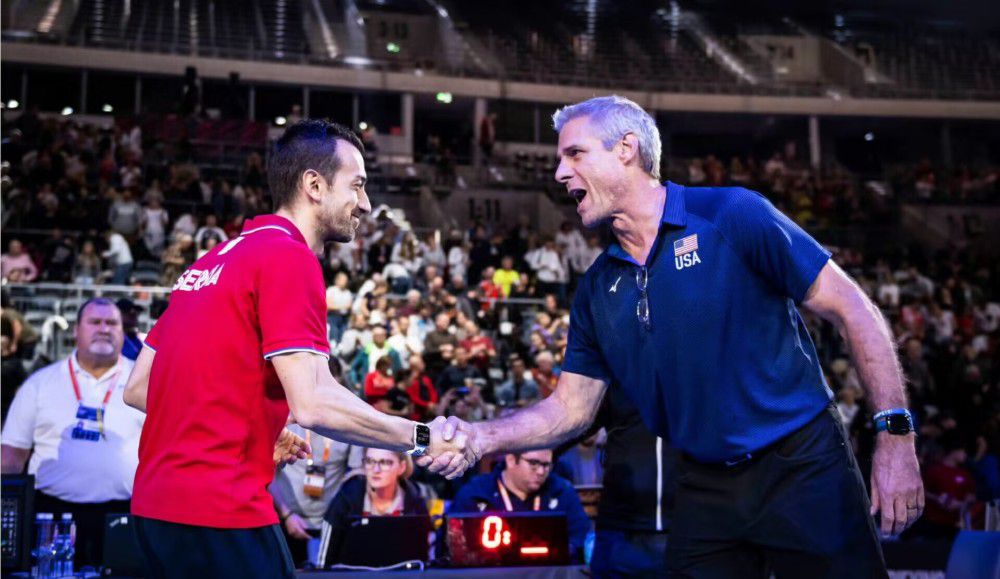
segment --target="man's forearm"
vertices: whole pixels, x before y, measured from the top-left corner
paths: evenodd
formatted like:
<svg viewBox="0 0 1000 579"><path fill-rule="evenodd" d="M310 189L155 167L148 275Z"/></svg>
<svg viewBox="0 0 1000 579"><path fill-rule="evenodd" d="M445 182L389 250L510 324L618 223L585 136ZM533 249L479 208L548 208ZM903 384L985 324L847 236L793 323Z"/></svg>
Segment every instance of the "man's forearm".
<svg viewBox="0 0 1000 579"><path fill-rule="evenodd" d="M850 349L852 359L867 393L869 408L876 412L890 408L904 408L907 404L902 372L893 343L889 326L885 319L875 304L862 294L857 297L857 303L841 320L841 329Z"/></svg>
<svg viewBox="0 0 1000 579"><path fill-rule="evenodd" d="M571 438L577 436L584 431L593 419L592 415L573 411L557 391L552 396L503 418L474 424L483 454L502 452L521 452L536 449L550 449Z"/></svg>
<svg viewBox="0 0 1000 579"><path fill-rule="evenodd" d="M324 381L317 389L309 410L302 419L292 411L299 424L323 436L351 444L376 447L396 451L405 451L413 448L413 421L380 412L337 383L330 377L328 381Z"/></svg>

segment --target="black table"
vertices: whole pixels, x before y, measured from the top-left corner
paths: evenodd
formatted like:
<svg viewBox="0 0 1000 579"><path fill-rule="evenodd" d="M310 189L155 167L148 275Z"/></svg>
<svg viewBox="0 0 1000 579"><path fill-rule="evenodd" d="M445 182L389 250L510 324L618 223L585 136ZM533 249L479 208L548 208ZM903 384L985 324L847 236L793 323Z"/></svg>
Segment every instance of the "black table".
<svg viewBox="0 0 1000 579"><path fill-rule="evenodd" d="M551 566L549 567L502 567L480 568L461 568L455 569L433 568L422 571L299 571L296 576L300 579L370 579L374 577L408 578L415 579L455 579L459 578L484 579L501 579L513 577L520 579L582 579L590 576L586 566Z"/></svg>

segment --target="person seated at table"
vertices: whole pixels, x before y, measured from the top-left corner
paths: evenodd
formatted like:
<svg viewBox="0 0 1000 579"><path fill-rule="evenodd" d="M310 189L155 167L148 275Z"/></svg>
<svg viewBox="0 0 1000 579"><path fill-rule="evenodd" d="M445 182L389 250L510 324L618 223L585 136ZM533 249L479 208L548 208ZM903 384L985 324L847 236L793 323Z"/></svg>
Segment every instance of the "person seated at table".
<svg viewBox="0 0 1000 579"><path fill-rule="evenodd" d="M492 472L475 477L459 490L449 509L449 514L469 513L540 512L560 512L566 514L571 557L579 558L591 523L585 512L575 489L570 483L558 475L552 474L553 450L537 450L528 452L507 454Z"/></svg>
<svg viewBox="0 0 1000 579"><path fill-rule="evenodd" d="M416 486L408 480L413 471L413 462L408 454L366 447L363 454L363 466L364 476L356 476L345 481L324 515L318 559L318 566L322 568L339 562L330 558L339 554L352 517L361 516L367 517L384 516L419 515L428 516L427 507Z"/></svg>

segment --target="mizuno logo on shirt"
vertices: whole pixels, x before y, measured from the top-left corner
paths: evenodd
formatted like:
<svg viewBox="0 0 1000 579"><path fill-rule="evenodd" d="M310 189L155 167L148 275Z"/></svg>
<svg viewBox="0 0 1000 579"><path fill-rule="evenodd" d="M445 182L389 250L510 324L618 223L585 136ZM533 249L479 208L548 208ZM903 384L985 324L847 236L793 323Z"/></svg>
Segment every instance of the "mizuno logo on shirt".
<svg viewBox="0 0 1000 579"><path fill-rule="evenodd" d="M618 278L609 290L609 293L616 293L618 285L621 280L622 276L619 276Z"/></svg>
<svg viewBox="0 0 1000 579"><path fill-rule="evenodd" d="M210 270L189 269L180 276L171 291L197 291L205 287L217 284L224 266L224 264L218 264Z"/></svg>

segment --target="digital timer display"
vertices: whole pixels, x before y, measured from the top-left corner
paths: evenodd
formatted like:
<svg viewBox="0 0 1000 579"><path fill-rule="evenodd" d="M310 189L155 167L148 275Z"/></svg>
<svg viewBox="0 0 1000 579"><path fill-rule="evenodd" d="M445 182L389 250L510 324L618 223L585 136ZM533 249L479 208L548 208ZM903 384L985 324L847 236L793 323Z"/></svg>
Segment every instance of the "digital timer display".
<svg viewBox="0 0 1000 579"><path fill-rule="evenodd" d="M459 515L449 515L447 525L447 539L452 565L459 567L533 565L560 565L569 563L568 533L565 516L561 514L531 512L527 513L490 513Z"/></svg>

